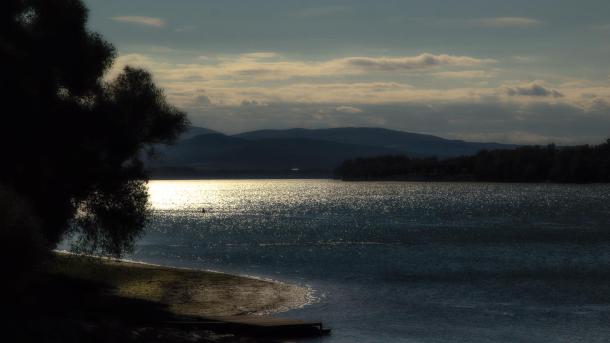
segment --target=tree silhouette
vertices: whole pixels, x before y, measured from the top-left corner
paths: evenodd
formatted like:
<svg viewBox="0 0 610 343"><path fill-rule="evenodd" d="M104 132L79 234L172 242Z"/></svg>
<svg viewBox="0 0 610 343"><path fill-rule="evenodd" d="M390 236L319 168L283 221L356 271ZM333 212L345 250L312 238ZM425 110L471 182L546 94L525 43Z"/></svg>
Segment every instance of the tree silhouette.
<svg viewBox="0 0 610 343"><path fill-rule="evenodd" d="M80 0L3 0L0 4L0 104L1 108L0 143L1 148L0 187L7 190L0 194L0 206L6 206L15 196L27 207L29 215L35 218L46 249L54 248L68 233L76 233L84 250L118 255L130 248L144 226L148 211L145 172L141 158L156 144L172 142L188 124L185 114L168 104L162 90L155 86L150 74L144 70L126 67L116 79L107 81L103 78L116 57L115 48L98 34L86 30L87 10ZM0 217L0 225L19 231L19 225L7 226ZM8 198L1 194L12 194Z"/></svg>
<svg viewBox="0 0 610 343"><path fill-rule="evenodd" d="M368 180L391 179L416 180L459 180L513 182L562 182L577 183L610 182L610 138L606 143L595 146L558 147L554 145L544 146L526 146L511 150L484 150L475 155L439 160L434 158L412 159L405 156L385 156L344 161L335 171L336 176L345 180Z"/></svg>

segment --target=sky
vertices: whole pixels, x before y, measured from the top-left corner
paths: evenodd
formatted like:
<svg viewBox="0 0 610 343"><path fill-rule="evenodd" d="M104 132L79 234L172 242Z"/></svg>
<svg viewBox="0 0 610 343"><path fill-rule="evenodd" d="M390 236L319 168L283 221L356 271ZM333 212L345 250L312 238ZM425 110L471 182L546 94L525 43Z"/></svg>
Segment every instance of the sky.
<svg viewBox="0 0 610 343"><path fill-rule="evenodd" d="M347 1L293 0L84 0L90 11L89 28L104 35L117 48L118 58L106 77L111 80L126 65L147 68L173 104L187 112L193 124L230 134L259 129L350 127L377 127L432 134L447 138L525 144L597 144L610 137L610 0L462 0L458 1L358 0Z"/></svg>

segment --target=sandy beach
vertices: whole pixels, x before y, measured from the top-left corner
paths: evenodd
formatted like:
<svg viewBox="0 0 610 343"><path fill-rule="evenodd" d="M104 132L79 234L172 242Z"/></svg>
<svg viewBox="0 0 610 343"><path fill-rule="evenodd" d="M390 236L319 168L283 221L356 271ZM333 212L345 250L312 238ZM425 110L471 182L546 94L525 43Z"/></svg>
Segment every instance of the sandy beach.
<svg viewBox="0 0 610 343"><path fill-rule="evenodd" d="M12 297L5 309L11 316L5 323L5 336L17 341L48 342L174 342L260 342L257 337L243 331L237 322L278 321L264 316L304 306L311 300L311 290L305 287L267 280L210 271L174 268L121 260L117 260L55 252L42 273L38 274L26 288L11 291ZM219 330L217 324L197 324L198 323L223 323Z"/></svg>
<svg viewBox="0 0 610 343"><path fill-rule="evenodd" d="M52 272L76 278L103 283L109 286L114 295L158 303L165 305L169 310L177 315L209 317L219 317L252 315L256 316L272 314L301 307L312 301L311 289L295 285L250 277L234 275L218 272L168 267L124 260L117 260L82 256L65 253L58 253L58 262L54 265Z"/></svg>

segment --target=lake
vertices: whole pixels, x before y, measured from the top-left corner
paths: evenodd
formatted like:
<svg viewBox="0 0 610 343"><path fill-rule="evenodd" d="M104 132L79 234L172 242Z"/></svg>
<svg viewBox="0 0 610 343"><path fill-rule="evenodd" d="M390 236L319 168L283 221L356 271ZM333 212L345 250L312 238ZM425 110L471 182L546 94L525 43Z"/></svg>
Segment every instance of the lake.
<svg viewBox="0 0 610 343"><path fill-rule="evenodd" d="M158 264L215 270L274 279L309 286L314 290L315 302L303 308L279 314L284 317L322 320L334 330L330 337L313 340L324 342L610 342L610 185L370 182L350 183L330 180L203 180L199 181L151 181L149 187L154 214L146 232L131 258Z"/></svg>

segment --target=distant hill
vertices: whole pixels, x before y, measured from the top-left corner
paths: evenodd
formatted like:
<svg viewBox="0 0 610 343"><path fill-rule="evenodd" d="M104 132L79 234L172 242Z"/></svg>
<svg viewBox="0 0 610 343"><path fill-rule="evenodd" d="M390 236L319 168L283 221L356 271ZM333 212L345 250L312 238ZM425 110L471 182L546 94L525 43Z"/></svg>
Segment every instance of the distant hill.
<svg viewBox="0 0 610 343"><path fill-rule="evenodd" d="M236 135L236 137L249 139L303 138L336 142L350 144L355 144L382 147L399 151L411 155L446 157L451 157L474 154L481 150L515 148L515 145L507 145L495 143L476 143L459 140L450 140L431 135L413 133L379 128L334 128L332 129L298 129L276 130L263 130L248 132Z"/></svg>
<svg viewBox="0 0 610 343"><path fill-rule="evenodd" d="M191 126L190 128L179 137L179 140L185 140L201 135L220 133L217 131L200 127Z"/></svg>
<svg viewBox="0 0 610 343"><path fill-rule="evenodd" d="M394 150L381 147L368 146L298 138L259 139L251 140L221 134L213 133L200 135L180 142L175 145L161 148L161 159L155 162L155 166L165 166L193 168L204 171L223 170L231 171L242 170L258 171L289 170L296 168L303 171L323 170L330 171L347 158L364 157L399 153Z"/></svg>
<svg viewBox="0 0 610 343"><path fill-rule="evenodd" d="M412 157L425 157L429 156L448 157L474 154L483 149L507 149L515 146L492 143L473 143L456 140L447 140L439 137L377 128L360 128L265 130L255 131L234 135L226 135L210 129L192 127L175 145L158 147L160 158L148 163L155 170L172 170L176 173L199 174L227 172L253 173L253 174L282 172L306 174L316 172L331 175L332 171L345 160L353 158L405 154Z"/></svg>

